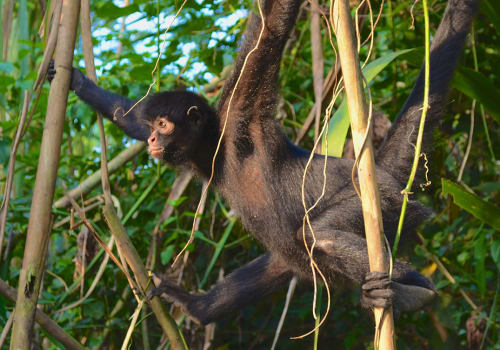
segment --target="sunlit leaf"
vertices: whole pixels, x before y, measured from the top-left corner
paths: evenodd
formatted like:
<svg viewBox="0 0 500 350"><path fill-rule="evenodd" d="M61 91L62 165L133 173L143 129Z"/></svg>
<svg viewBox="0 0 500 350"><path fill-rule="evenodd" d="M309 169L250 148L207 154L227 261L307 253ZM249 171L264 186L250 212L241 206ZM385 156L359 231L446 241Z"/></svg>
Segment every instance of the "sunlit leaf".
<svg viewBox="0 0 500 350"><path fill-rule="evenodd" d="M340 106L330 119L328 138L328 155L338 157L342 156L344 146L346 137L349 127L349 114L346 100L344 99ZM363 73L367 82L369 83L390 63L396 58L401 55L413 51L410 49L408 50L403 50L387 54L367 64L363 70ZM323 152L326 146L326 142L323 142L322 148Z"/></svg>

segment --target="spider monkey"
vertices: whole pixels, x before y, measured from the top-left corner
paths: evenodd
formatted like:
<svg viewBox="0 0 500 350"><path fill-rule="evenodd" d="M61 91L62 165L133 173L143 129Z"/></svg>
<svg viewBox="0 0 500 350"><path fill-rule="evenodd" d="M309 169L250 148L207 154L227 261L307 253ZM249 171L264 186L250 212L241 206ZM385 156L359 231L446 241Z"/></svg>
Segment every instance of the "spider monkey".
<svg viewBox="0 0 500 350"><path fill-rule="evenodd" d="M261 18L251 14L234 71L224 87L217 110L212 109L202 97L186 91L162 92L149 97L123 116L135 102L102 89L90 81L78 69L73 68L71 88L82 100L116 124L129 136L149 143L149 153L154 157L174 165L192 167L201 177L210 178L213 158L226 117L227 123L220 150L215 160L213 184L239 216L244 226L269 252L237 269L202 295L189 293L165 279L155 292L180 305L189 316L201 324L208 324L283 287L295 275L305 280L311 280L310 262L302 237L304 210L301 199L301 182L310 152L292 144L274 118L277 103L279 70L284 46L295 23L301 0L262 0L265 27L258 47L249 57L245 69L242 62L256 45L261 29ZM361 204L351 182L352 160L329 157L327 164L328 178L324 197L310 214L311 222L316 240L315 259L331 287L344 279L362 284L362 305L366 307L386 307L393 305L395 312L414 311L431 301L437 293L432 283L404 262L396 260L391 281L386 273L370 273L364 231ZM402 200L401 192L409 176L422 103L424 82L422 70L406 103L390 130L376 157L385 233L391 245L394 241ZM430 107L426 122L424 142L428 147L432 131L438 124L447 96L450 81L480 0L449 0L443 19L434 37L431 53ZM322 193L324 156L314 155L305 183L307 207L311 206ZM405 238L431 213L416 201L410 199L404 230ZM307 229L305 239L311 243L312 233ZM52 66L49 79L56 73ZM233 90L231 109L227 112ZM240 84L234 88L241 73Z"/></svg>

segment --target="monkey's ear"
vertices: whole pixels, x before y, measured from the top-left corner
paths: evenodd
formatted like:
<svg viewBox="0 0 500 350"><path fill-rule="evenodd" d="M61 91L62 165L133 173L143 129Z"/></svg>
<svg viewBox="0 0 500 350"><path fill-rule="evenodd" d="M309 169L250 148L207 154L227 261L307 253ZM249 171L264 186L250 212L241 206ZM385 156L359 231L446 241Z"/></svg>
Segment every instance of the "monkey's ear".
<svg viewBox="0 0 500 350"><path fill-rule="evenodd" d="M192 119L198 122L199 121L200 121L202 116L201 111L199 107L195 105L193 105L188 109L187 114L188 118Z"/></svg>

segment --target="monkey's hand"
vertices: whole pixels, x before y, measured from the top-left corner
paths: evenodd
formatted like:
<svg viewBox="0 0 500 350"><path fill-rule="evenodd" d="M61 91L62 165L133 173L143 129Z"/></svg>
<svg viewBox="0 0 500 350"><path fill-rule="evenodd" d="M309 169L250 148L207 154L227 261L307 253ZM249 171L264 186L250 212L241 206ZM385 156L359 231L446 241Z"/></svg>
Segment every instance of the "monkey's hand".
<svg viewBox="0 0 500 350"><path fill-rule="evenodd" d="M362 294L361 303L363 307L368 308L378 307L383 308L387 308L393 306L394 317L397 319L402 312L416 311L432 301L437 296L437 292L431 282L415 271L409 270L401 276L397 276L392 282L387 273L377 272L370 272L366 274L365 279L362 285Z"/></svg>
<svg viewBox="0 0 500 350"><path fill-rule="evenodd" d="M83 73L78 69L73 67L72 70L70 89L70 90L77 91L82 85L85 79L87 79ZM55 66L53 60L51 60L49 64L47 75L47 80L51 83L55 76L56 72Z"/></svg>
<svg viewBox="0 0 500 350"><path fill-rule="evenodd" d="M362 285L362 294L361 303L363 307L368 308L387 308L391 306L394 293L391 288L391 281L388 274L383 272L368 272L366 275Z"/></svg>

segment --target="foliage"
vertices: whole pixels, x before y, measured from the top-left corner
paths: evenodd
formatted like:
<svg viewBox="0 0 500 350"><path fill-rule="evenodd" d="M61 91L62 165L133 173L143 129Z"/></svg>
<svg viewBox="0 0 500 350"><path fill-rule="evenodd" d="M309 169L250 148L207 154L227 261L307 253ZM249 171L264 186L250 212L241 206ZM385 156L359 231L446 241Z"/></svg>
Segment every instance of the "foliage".
<svg viewBox="0 0 500 350"><path fill-rule="evenodd" d="M418 230L425 241L409 252L408 257L415 266L433 280L440 292L439 301L426 311L403 316L396 322L399 349L444 349L465 348L467 340L466 321L471 318L478 327L487 319L491 322L484 348L500 350L497 299L500 275L500 240L498 234L498 217L469 210L470 200L459 202L440 187L442 179L456 180L465 153L473 98L477 99L472 145L460 186L475 192L474 198L489 208L498 208L500 200L500 133L498 100L500 88L500 9L496 0L483 0L481 16L475 23L475 41L469 43L456 76L442 126L436 133L435 152L429 164L433 185L424 192L418 191L414 196L433 209L436 215ZM114 263L109 263L95 291L82 305L60 313L54 311L79 299L79 284L73 293L66 292L78 275L74 261L78 248L77 236L82 227L71 228L68 223L53 228L40 302L43 309L70 334L90 348L96 348L102 344L113 348L120 347L137 302L128 293L123 307L116 313L111 313L129 284ZM141 98L152 81L151 72L160 48L164 30L182 2L134 0L126 7L119 1L96 0L92 2L93 34L99 82L102 87L133 98ZM166 36L166 49L160 60L161 74L156 89L185 88L198 91L234 60L246 21L246 9L252 8L251 1L188 1L178 20ZM0 61L0 182L3 194L9 155L22 105L23 89L31 89L46 44L37 34L42 21L41 1L14 1L12 28L8 43L8 56ZM414 49L396 58L374 78L370 85L375 111L394 119L413 86L422 57L423 27L419 4L414 9L415 29L411 29L410 2L385 3L384 15L377 26L372 60L400 50ZM183 285L190 290L206 289L217 279L261 254L263 250L234 219L221 198L210 191L203 217L182 276ZM111 176L112 190L122 212L132 214L125 226L140 255L146 260L153 230L177 174L169 167L165 172L144 152ZM48 88L46 83L35 113L18 150L13 196L10 204L0 271L0 278L16 287L21 265L46 108ZM280 89L282 100L277 113L290 138L295 138L314 104L312 73L309 6L305 6L283 59ZM95 114L70 93L55 199L63 197L66 188L73 188L99 168L100 146ZM269 348L284 304L285 290L217 323L212 344L213 349L245 348ZM341 343L347 349L360 349L371 345L372 335L372 315L360 309L358 288L337 288L333 297L333 309L326 324L320 329L319 348ZM201 189L199 181L192 181L180 199L172 202L173 214L160 228L165 235L155 270L165 271L187 240ZM315 325L311 314L312 288L304 283L295 292L278 346L279 350L311 348L312 337L299 341L288 339L311 329ZM133 348L145 348L144 337L155 347L160 343L161 333L153 318L147 317L147 327L138 326L133 336ZM202 347L206 331L174 312L192 349ZM131 143L117 128L107 122L108 158L112 159ZM90 287L102 258L102 252L88 266L83 285L84 293ZM92 209L87 214L106 240L109 236L100 209ZM326 72L333 67L335 58L324 27L323 44ZM435 30L447 1L437 0L432 3L431 19ZM14 305L0 296L0 329L6 322ZM45 332L37 329L37 341L46 348L57 348ZM138 209L135 204L157 176L162 177ZM71 215L68 209L53 209L55 224ZM81 44L77 42L74 64L83 67ZM303 147L312 148L314 132L311 128L302 142ZM96 187L84 200L100 195L101 190ZM211 103L215 104L217 93L208 93ZM366 24L361 35L365 39L369 32ZM363 59L368 50L367 45L360 50ZM2 44L6 43L7 35L1 32ZM119 30L124 19L126 23L123 33ZM372 1L376 11L381 2Z"/></svg>

